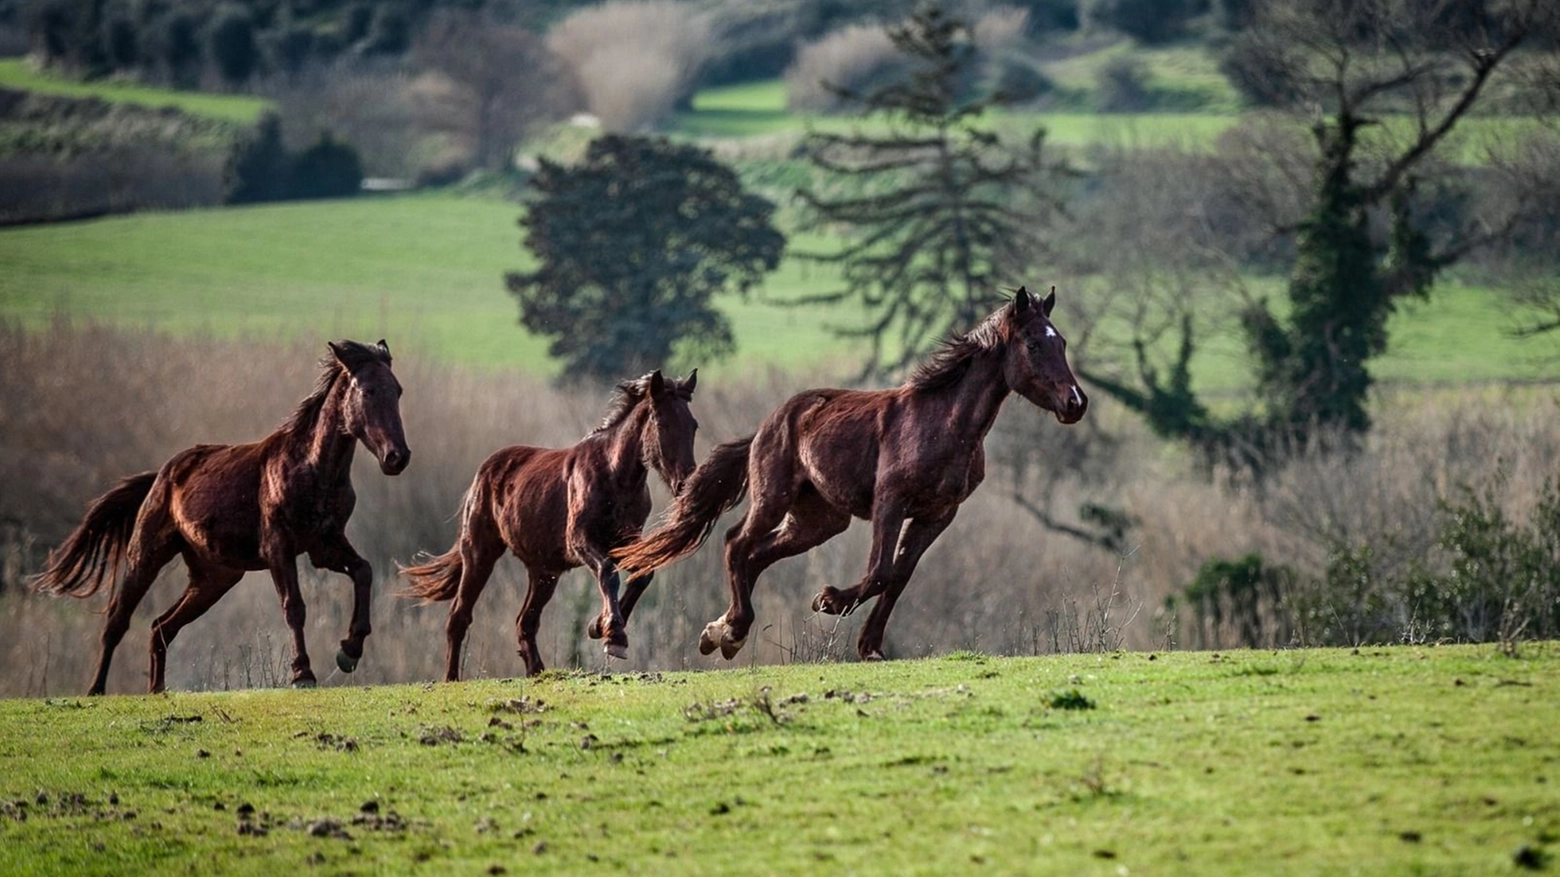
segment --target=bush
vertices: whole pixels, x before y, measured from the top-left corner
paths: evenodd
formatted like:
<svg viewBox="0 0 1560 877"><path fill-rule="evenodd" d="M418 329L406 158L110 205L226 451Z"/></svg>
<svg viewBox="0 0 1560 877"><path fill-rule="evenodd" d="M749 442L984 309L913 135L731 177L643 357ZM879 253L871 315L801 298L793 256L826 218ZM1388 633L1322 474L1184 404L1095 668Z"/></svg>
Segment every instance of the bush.
<svg viewBox="0 0 1560 877"><path fill-rule="evenodd" d="M547 47L562 60L582 89L586 105L609 131L634 131L661 120L690 98L700 69L712 53L712 31L708 22L687 5L669 0L614 0L605 4L580 9L559 23L547 34Z"/></svg>
<svg viewBox="0 0 1560 877"><path fill-rule="evenodd" d="M207 36L209 54L221 78L231 86L246 82L256 71L259 61L259 53L255 39L254 25L248 11L240 7L231 6L222 8L210 24Z"/></svg>
<svg viewBox="0 0 1560 877"><path fill-rule="evenodd" d="M904 62L884 28L878 25L855 25L834 32L799 49L792 64L785 74L788 107L797 111L834 111L843 106L838 90L863 92L902 73Z"/></svg>
<svg viewBox="0 0 1560 877"><path fill-rule="evenodd" d="M348 196L356 193L361 187L362 173L359 157L351 147L333 140L327 132L313 145L295 156L288 151L283 141L280 119L269 112L260 120L251 136L236 144L231 153L224 174L226 204L239 204L298 199Z"/></svg>
<svg viewBox="0 0 1560 877"><path fill-rule="evenodd" d="M292 163L290 197L299 199L348 197L357 193L361 188L363 173L358 153L350 146L332 139L328 132L322 134L314 144L296 156Z"/></svg>
<svg viewBox="0 0 1560 877"><path fill-rule="evenodd" d="M1092 28L1103 28L1121 32L1148 44L1161 44L1183 36L1188 19L1204 5L1197 0L1083 0L1081 12L1085 24Z"/></svg>
<svg viewBox="0 0 1560 877"><path fill-rule="evenodd" d="M1135 56L1122 54L1112 57L1098 70L1097 97L1100 110L1104 112L1137 112L1146 109L1150 103L1149 73L1146 64Z"/></svg>

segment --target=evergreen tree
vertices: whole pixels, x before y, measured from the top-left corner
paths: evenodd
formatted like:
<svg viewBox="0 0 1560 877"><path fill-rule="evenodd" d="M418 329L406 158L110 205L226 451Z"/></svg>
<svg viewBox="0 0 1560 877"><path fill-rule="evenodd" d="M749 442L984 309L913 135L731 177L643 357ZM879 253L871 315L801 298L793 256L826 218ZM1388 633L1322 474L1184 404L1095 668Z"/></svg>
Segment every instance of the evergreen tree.
<svg viewBox="0 0 1560 877"><path fill-rule="evenodd" d="M840 266L845 287L804 301L859 301L870 317L864 327L839 329L843 335L870 338L872 352L864 372L894 370L920 355L953 330L969 328L1001 299L1001 287L1011 283L1044 249L1040 235L1048 209L1056 206L1039 192L1047 171L1040 158L1044 129L1037 129L1027 145L1014 149L978 123L985 110L1006 100L1002 93L967 98L975 71L975 51L969 26L934 6L922 6L905 25L888 29L895 46L909 60L910 76L861 93L835 88L844 100L881 126L845 134L811 131L803 144L808 158L827 180L829 189L803 188L798 192L810 211L811 230L843 230L848 237L837 252L808 254L811 259Z"/></svg>
<svg viewBox="0 0 1560 877"><path fill-rule="evenodd" d="M531 184L530 206L520 223L526 231L525 244L540 263L534 271L506 275L507 286L520 303L522 325L551 339L549 354L563 359L569 377L613 380L665 366L676 349L691 355L718 356L734 349L729 321L710 304L714 294L732 287L745 292L777 266L785 240L771 223L773 204L743 190L737 175L702 148L649 137L606 135L590 143L583 162L571 168L544 159Z"/></svg>

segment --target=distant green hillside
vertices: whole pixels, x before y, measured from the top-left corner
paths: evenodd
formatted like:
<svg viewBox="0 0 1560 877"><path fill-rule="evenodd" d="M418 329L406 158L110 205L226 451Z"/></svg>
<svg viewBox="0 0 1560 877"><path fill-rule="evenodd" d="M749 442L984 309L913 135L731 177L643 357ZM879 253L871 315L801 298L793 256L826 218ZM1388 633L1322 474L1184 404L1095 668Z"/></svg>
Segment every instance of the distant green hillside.
<svg viewBox="0 0 1560 877"><path fill-rule="evenodd" d="M519 327L517 307L502 285L503 272L527 267L529 256L520 248L519 207L493 199L430 194L137 215L89 222L0 230L0 317L39 325L58 313L184 333L391 337L446 361L553 373L543 340ZM1407 307L1392 319L1392 350L1377 362L1375 372L1385 380L1416 384L1549 376L1552 371L1533 346L1506 336L1512 316L1487 289L1443 283L1431 304ZM826 325L859 322L859 313L849 306L781 307L774 301L831 288L832 272L791 257L748 302L730 295L719 304L732 318L739 345L733 368L802 367L837 361L843 374L861 352L829 332ZM1247 371L1237 338L1211 338L1196 375L1207 388L1228 390L1245 386Z"/></svg>

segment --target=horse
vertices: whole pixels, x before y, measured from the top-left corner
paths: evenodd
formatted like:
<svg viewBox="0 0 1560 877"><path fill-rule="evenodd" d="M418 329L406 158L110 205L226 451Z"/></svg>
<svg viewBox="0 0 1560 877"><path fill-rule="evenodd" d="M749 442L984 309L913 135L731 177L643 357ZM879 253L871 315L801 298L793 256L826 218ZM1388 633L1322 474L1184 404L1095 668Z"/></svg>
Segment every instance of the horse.
<svg viewBox="0 0 1560 877"><path fill-rule="evenodd" d="M446 626L446 682L458 681L461 646L472 619L474 606L506 548L522 561L528 572L528 589L516 625L518 652L530 677L546 669L535 641L541 614L563 572L584 565L596 576L602 602L601 613L588 624L588 636L605 640L604 650L611 658L627 658L626 621L652 578L649 574L630 578L619 597L620 579L609 551L636 538L652 510L647 473L652 467L676 494L695 467L693 444L698 425L689 408L697 381L696 368L682 381L664 378L659 370L620 384L601 425L576 444L562 450L513 445L493 453L480 467L460 506L461 528L455 545L443 554L400 570L410 583L401 595L428 602L453 600Z"/></svg>
<svg viewBox="0 0 1560 877"><path fill-rule="evenodd" d="M1065 341L1050 319L1055 300L1055 288L1039 302L1024 288L969 332L951 338L898 388L883 390L810 389L792 397L766 418L753 435L716 446L699 466L654 531L612 553L621 571L629 576L646 576L696 550L708 537L720 515L751 494L745 517L726 532L724 562L731 605L702 631L698 649L706 656L718 648L728 661L743 648L755 616L750 598L758 575L777 561L806 551L845 531L853 517L871 521L872 541L865 577L849 589L824 588L812 602L813 611L846 616L871 598L878 598L859 634L856 651L862 660L881 660L886 622L922 555L952 521L958 509L984 479L984 440L1008 394L1015 392L1069 425L1082 419L1089 405L1066 360Z"/></svg>
<svg viewBox="0 0 1560 877"><path fill-rule="evenodd" d="M129 476L90 504L81 523L51 555L33 585L42 592L86 598L125 571L112 592L101 637L101 652L89 695L103 695L113 653L129 626L131 615L164 565L181 555L189 571L189 584L179 600L153 622L151 630L149 692L164 691L167 647L182 628L205 613L250 570L269 569L293 638L292 683L296 688L316 685L302 634L306 610L299 591L296 558L305 553L315 567L346 574L354 585L354 606L347 636L335 658L342 672L354 672L369 633L370 564L354 549L343 532L357 499L349 477L354 451L360 441L374 454L384 475L404 472L410 460L400 414L401 385L391 371L391 354L383 339L374 347L350 341L330 342L316 386L279 428L255 443L225 445L199 444L174 455L160 469Z"/></svg>

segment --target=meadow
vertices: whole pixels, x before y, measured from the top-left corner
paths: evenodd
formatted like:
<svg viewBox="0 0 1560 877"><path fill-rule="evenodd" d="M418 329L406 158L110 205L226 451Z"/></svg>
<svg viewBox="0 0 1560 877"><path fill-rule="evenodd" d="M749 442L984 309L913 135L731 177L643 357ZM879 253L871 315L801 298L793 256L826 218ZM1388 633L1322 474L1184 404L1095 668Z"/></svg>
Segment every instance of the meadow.
<svg viewBox="0 0 1560 877"><path fill-rule="evenodd" d="M1189 874L1499 873L1543 865L1560 836L1552 731L1560 656L1553 644L1532 644L1515 659L1477 646L1113 654L998 659L971 652L885 665L776 665L706 673L566 674L452 684L0 702L0 870L8 874L260 873L569 873L592 872L945 874L950 873Z"/></svg>
<svg viewBox="0 0 1560 877"><path fill-rule="evenodd" d="M151 108L173 107L193 115L246 124L253 123L270 105L269 101L253 96L170 89L117 80L79 81L36 69L24 58L0 58L0 87L75 98L94 98L106 101L128 103Z"/></svg>
<svg viewBox="0 0 1560 877"><path fill-rule="evenodd" d="M390 338L393 349L445 363L555 375L558 365L546 356L546 341L518 325L518 306L502 285L503 272L529 267L517 222L521 207L494 197L434 193L160 213L0 231L0 316L37 329L60 315L181 334L268 338L325 337ZM1388 383L1423 386L1472 381L1541 379L1549 374L1550 344L1513 339L1514 313L1488 288L1448 282L1438 286L1432 304L1406 306L1392 319L1390 352L1376 363L1375 373ZM785 301L831 288L833 270L795 257L795 251L828 245L824 240L798 235L782 267L748 298L728 294L719 303L734 325L738 355L721 365L728 375L801 368L847 376L858 366L865 349L830 329L859 323L862 313L852 305L786 306ZM1213 337L1196 373L1201 387L1226 393L1244 388L1248 371L1238 337L1229 329ZM1061 280L1062 330L1066 331L1070 297L1088 295L1088 288ZM1036 288L1058 280L1037 275L1023 280ZM1229 325L1225 314L1211 313L1209 324ZM1276 289L1278 281L1253 281Z"/></svg>

